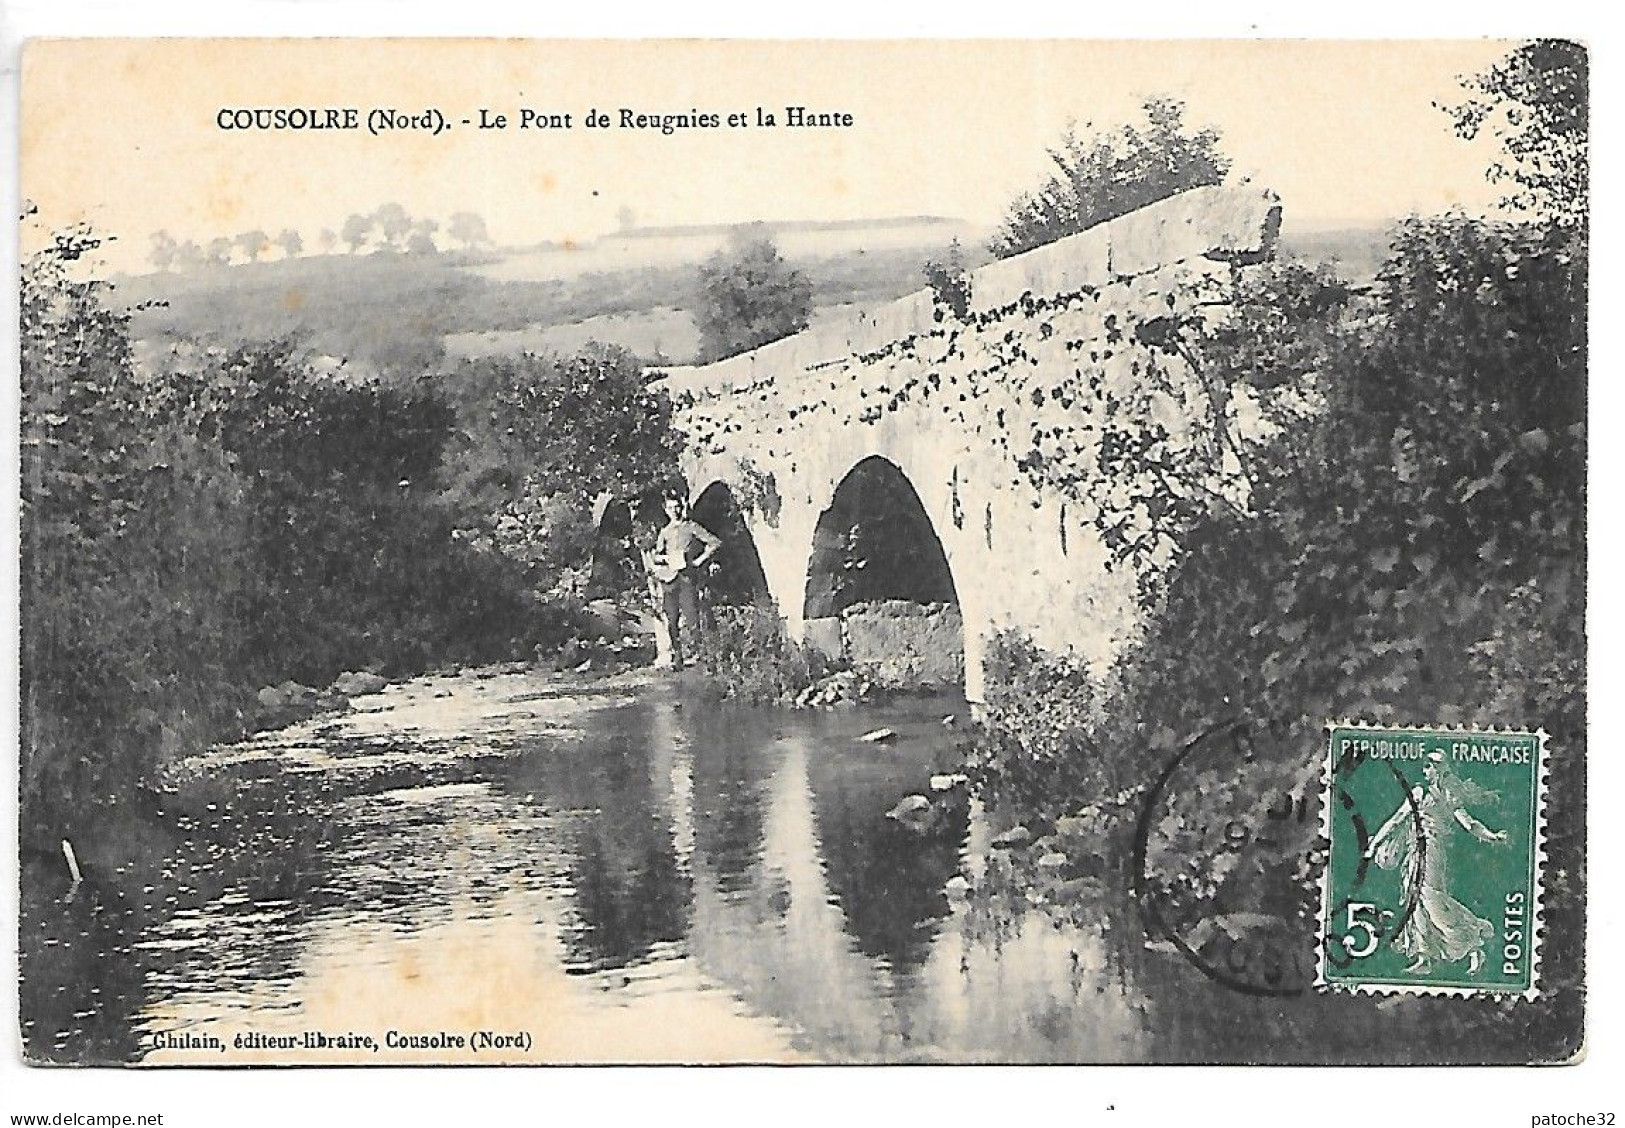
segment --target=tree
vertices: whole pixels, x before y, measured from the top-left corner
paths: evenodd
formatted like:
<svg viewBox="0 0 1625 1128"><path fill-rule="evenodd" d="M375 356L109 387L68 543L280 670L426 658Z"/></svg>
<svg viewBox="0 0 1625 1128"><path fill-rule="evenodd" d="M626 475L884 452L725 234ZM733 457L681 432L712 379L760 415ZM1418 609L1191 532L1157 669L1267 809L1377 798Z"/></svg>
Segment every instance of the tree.
<svg viewBox="0 0 1625 1128"><path fill-rule="evenodd" d="M173 259L178 269L185 270L194 269L204 263L205 259L204 250L195 241L187 240L178 245Z"/></svg>
<svg viewBox="0 0 1625 1128"><path fill-rule="evenodd" d="M282 250L285 258L296 258L303 252L303 239L297 231L292 228L281 231L275 241Z"/></svg>
<svg viewBox="0 0 1625 1128"><path fill-rule="evenodd" d="M1087 123L1081 134L1075 124L1068 126L1058 147L1048 152L1058 170L1035 192L1022 194L1013 202L990 248L997 257L1008 257L1086 229L1187 190L1221 183L1231 164L1219 148L1220 134L1212 128L1190 133L1183 122L1184 104L1168 97L1152 97L1143 102L1144 125L1127 124L1109 132L1093 132Z"/></svg>
<svg viewBox="0 0 1625 1128"><path fill-rule="evenodd" d="M699 270L698 307L693 314L700 334L702 357L710 361L741 353L807 328L812 312L812 285L804 275L790 266L779 254L771 238L737 231L726 248L715 253Z"/></svg>
<svg viewBox="0 0 1625 1128"><path fill-rule="evenodd" d="M257 229L239 234L236 238L235 243L244 253L249 262L257 261L270 245L270 240L264 231Z"/></svg>
<svg viewBox="0 0 1625 1128"><path fill-rule="evenodd" d="M425 218L414 223L406 245L406 250L413 254L435 254L438 248L433 237L439 226L433 218Z"/></svg>
<svg viewBox="0 0 1625 1128"><path fill-rule="evenodd" d="M491 242L484 219L475 213L465 211L456 213L450 217L447 231L450 237L463 244L468 249Z"/></svg>
<svg viewBox="0 0 1625 1128"><path fill-rule="evenodd" d="M386 246L390 249L397 249L404 238L412 229L413 222L409 214L401 204L391 202L380 206L372 217Z"/></svg>
<svg viewBox="0 0 1625 1128"><path fill-rule="evenodd" d="M1533 214L1562 227L1585 227L1588 221L1589 191L1589 62L1584 46L1564 40L1538 40L1521 46L1484 73L1461 80L1472 96L1460 105L1445 108L1463 139L1474 139L1487 127L1504 151L1486 173L1492 182L1508 182L1515 187L1502 200L1503 206Z"/></svg>
<svg viewBox="0 0 1625 1128"><path fill-rule="evenodd" d="M166 230L159 230L150 234L150 245L148 259L158 271L167 271L175 263L181 246Z"/></svg>
<svg viewBox="0 0 1625 1128"><path fill-rule="evenodd" d="M373 225L372 217L353 213L344 222L341 229L341 237L352 253L357 253L367 240Z"/></svg>
<svg viewBox="0 0 1625 1128"><path fill-rule="evenodd" d="M537 355L469 361L457 374L462 425L468 439L457 469L453 493L459 511L484 517L464 535L525 567L538 590L558 589L566 573L587 565L592 533L591 500L602 492L629 502L679 481L678 458L683 441L671 422L672 406L667 395L649 388L644 364L620 347L593 344L570 356Z"/></svg>
<svg viewBox="0 0 1625 1128"><path fill-rule="evenodd" d="M338 241L338 235L331 229L323 227L318 237L318 243L324 254L331 254Z"/></svg>
<svg viewBox="0 0 1625 1128"><path fill-rule="evenodd" d="M224 237L217 237L210 240L205 249L205 257L208 262L215 265L230 265L233 243L231 239Z"/></svg>

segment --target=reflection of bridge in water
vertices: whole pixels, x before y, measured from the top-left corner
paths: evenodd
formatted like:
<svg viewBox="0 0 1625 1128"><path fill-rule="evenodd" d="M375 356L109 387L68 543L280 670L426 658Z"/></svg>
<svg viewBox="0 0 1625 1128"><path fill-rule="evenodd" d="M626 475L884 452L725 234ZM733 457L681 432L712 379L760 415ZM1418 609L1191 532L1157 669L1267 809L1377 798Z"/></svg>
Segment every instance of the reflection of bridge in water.
<svg viewBox="0 0 1625 1128"><path fill-rule="evenodd" d="M1017 629L1050 649L1072 649L1095 662L1108 662L1138 621L1133 574L1107 568L1106 550L1067 476L1098 464L1102 412L1126 389L1141 388L1153 367L1166 387L1146 402L1173 444L1202 442L1212 404L1183 355L1165 351L1140 326L1190 324L1225 302L1241 271L1272 256L1280 213L1272 195L1247 187L1196 189L1020 256L987 265L971 274L972 304L964 319L937 305L930 290L708 366L669 370L661 382L678 404L677 422L690 438L685 471L701 516L734 531L735 586L771 600L792 636L829 648L835 619L852 604L883 599L956 603L962 621L966 694L982 700L986 641L998 629Z"/></svg>
<svg viewBox="0 0 1625 1128"><path fill-rule="evenodd" d="M977 816L968 826L962 816L942 835L916 839L883 815L923 769L913 756L882 761L841 735L795 730L737 756L722 754L739 719L726 713L697 717L652 710L650 788L688 878L686 953L700 974L790 1029L793 1043L836 1060L907 1060L916 1056L995 1060L1060 1058L1110 1060L1132 1055L1138 1021L1121 998L1095 999L1088 1021L1078 1021L1079 966L1091 981L1107 975L1100 937L1029 921L995 941L971 933L942 890L964 865L968 835L973 856L987 852L987 832ZM1050 1013L1065 1013L1064 1032L1033 1030ZM919 720L931 729L936 715L927 708Z"/></svg>

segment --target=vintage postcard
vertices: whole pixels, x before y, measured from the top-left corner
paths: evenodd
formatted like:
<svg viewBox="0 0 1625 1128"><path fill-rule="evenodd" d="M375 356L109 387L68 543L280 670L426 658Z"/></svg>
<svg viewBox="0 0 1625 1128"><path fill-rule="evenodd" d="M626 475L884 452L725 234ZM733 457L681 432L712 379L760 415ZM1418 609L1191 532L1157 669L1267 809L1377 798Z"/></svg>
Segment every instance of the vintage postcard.
<svg viewBox="0 0 1625 1128"><path fill-rule="evenodd" d="M1586 550L1589 54L1572 41L990 41L44 40L22 58L20 957L21 1056L33 1066L937 1063L1499 1064L1575 1062L1586 1044Z"/></svg>

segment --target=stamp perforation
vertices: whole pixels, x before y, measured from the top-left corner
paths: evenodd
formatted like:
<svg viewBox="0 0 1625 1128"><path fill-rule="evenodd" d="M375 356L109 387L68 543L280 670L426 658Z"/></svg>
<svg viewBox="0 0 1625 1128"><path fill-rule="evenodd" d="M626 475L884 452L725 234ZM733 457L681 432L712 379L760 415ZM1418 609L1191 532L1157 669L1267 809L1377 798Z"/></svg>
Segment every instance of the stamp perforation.
<svg viewBox="0 0 1625 1128"><path fill-rule="evenodd" d="M1404 995L1446 997L1512 998L1532 1001L1539 996L1541 954L1544 941L1544 878L1546 863L1547 804L1550 778L1549 735L1542 727L1530 729L1512 727L1453 724L1443 725L1404 725L1380 724L1346 719L1327 722L1322 729L1326 742L1321 768L1320 834L1327 859L1320 872L1320 903L1315 932L1315 986L1317 990L1372 995ZM1521 990L1511 990L1489 983L1360 980L1328 974L1328 930L1332 916L1333 824L1338 754L1332 736L1339 730L1388 734L1509 736L1533 738L1535 750L1529 828L1528 908L1524 926L1528 958L1528 986Z"/></svg>

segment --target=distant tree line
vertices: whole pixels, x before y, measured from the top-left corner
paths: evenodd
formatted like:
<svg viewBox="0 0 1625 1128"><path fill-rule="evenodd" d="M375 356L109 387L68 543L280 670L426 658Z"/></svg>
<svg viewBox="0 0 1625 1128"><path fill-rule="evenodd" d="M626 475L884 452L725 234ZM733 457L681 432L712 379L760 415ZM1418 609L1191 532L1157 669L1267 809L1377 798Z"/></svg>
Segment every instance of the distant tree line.
<svg viewBox="0 0 1625 1128"><path fill-rule="evenodd" d="M307 243L299 231L287 227L273 237L260 228L206 241L178 240L167 230L154 231L149 238L148 260L157 271L183 270L257 262L275 246L285 260L304 255ZM342 242L348 253L357 254L367 250L421 255L434 254L443 249L437 238L442 229L440 222L432 217L413 217L401 204L390 202L370 213L349 215L338 229L323 228L316 239L322 254L333 254ZM445 224L444 236L468 251L491 243L485 220L476 213L465 211L454 213Z"/></svg>

